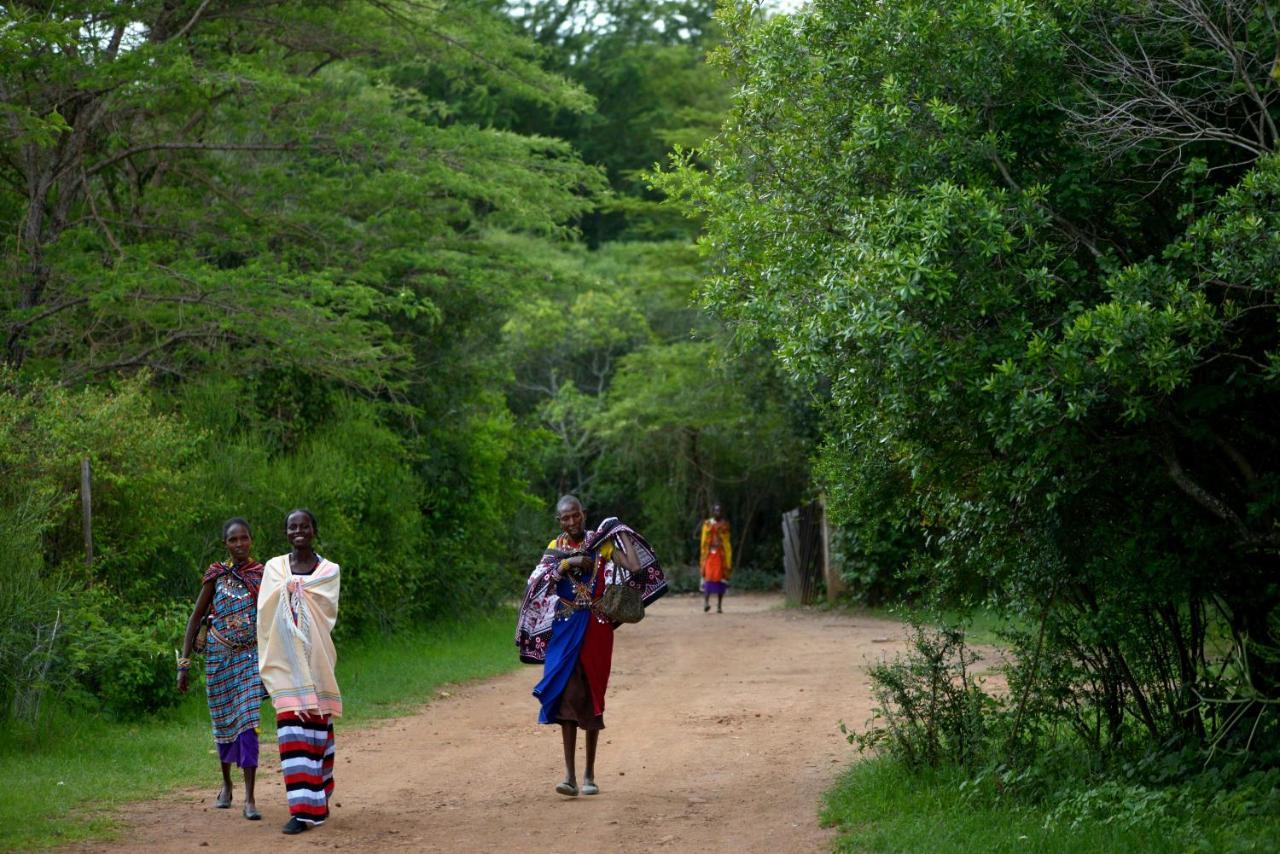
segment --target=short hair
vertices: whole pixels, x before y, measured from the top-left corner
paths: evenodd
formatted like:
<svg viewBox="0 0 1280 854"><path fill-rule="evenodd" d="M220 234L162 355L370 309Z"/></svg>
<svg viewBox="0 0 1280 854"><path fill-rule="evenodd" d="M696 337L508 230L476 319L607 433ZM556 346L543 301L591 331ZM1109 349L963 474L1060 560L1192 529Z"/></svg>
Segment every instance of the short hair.
<svg viewBox="0 0 1280 854"><path fill-rule="evenodd" d="M286 514L284 522L285 528L287 533L288 521L293 515L302 514L306 516L311 522L314 534L318 535L318 523L314 514L309 510L305 508L295 508Z"/></svg>
<svg viewBox="0 0 1280 854"><path fill-rule="evenodd" d="M565 494L560 497L556 503L555 509L558 514L563 509L567 509L570 504L576 506L580 509L583 509L582 501L574 495L570 494Z"/></svg>
<svg viewBox="0 0 1280 854"><path fill-rule="evenodd" d="M223 523L222 530L222 540L226 540L232 527L239 525L243 526L248 534L252 537L251 527L246 519L237 516L230 518Z"/></svg>

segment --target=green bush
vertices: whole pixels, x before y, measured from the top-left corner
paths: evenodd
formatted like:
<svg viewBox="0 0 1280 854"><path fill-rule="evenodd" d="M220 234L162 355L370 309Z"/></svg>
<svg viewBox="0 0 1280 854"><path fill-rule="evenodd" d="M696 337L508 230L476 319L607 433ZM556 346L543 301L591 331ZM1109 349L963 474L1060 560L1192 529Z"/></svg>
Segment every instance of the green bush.
<svg viewBox="0 0 1280 854"><path fill-rule="evenodd" d="M864 732L850 732L842 722L841 727L849 741L863 750L878 750L911 768L949 766L976 767L988 754L987 738L996 701L980 689L970 669L980 658L966 647L962 631L946 628L935 630L913 624L910 654L872 665L869 672L877 704L871 724Z"/></svg>
<svg viewBox="0 0 1280 854"><path fill-rule="evenodd" d="M772 570L762 569L755 566L747 566L734 571L731 581L731 589L746 592L756 592L773 591L782 589L784 578L784 574L779 570Z"/></svg>
<svg viewBox="0 0 1280 854"><path fill-rule="evenodd" d="M80 595L75 611L69 616L63 649L68 675L76 682L71 695L79 694L80 702L99 708L115 718L131 719L177 704L182 698L175 685L175 648L180 642L190 611L180 603L149 607L132 606L109 593L93 590Z"/></svg>
<svg viewBox="0 0 1280 854"><path fill-rule="evenodd" d="M175 537L201 499L188 462L203 436L179 419L155 414L142 376L109 389L72 390L42 381L22 381L10 370L0 373L0 551L7 556L8 567L0 583L0 713L35 724L49 689L68 688L101 696L86 700L125 717L172 703L172 650L178 635L170 608L137 604L160 601L176 566ZM92 463L94 564L85 566L79 495L81 460L87 457Z"/></svg>
<svg viewBox="0 0 1280 854"><path fill-rule="evenodd" d="M186 524L202 498L190 462L203 437L183 420L156 412L146 389L146 376L120 383L116 388L72 390L43 381L21 380L11 371L0 374L0 513L21 519L28 532L38 532L43 564L85 582L104 583L128 598L150 598L174 564L174 531ZM85 571L80 499L81 460L91 461L92 475L94 563L91 576Z"/></svg>

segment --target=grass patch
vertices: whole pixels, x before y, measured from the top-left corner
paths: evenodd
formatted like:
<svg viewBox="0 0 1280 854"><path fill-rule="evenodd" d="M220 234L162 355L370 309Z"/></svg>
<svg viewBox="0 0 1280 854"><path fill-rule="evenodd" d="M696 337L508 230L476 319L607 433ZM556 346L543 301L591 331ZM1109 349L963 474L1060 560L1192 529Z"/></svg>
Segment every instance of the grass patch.
<svg viewBox="0 0 1280 854"><path fill-rule="evenodd" d="M0 849L19 849L55 845L111 833L111 809L127 802L155 797L177 787L206 783L215 788L219 778L204 693L195 691L182 704L152 719L136 722L111 722L94 715L53 709L37 730L0 732L0 775L5 791L0 800ZM519 666L512 643L513 610L508 609L455 624L439 624L397 632L394 636L360 638L339 648L338 680L343 689L345 713L338 726L345 729L362 721L409 713L434 696L439 686L506 672ZM263 739L275 737L270 702L263 706ZM264 752L274 748L264 742Z"/></svg>
<svg viewBox="0 0 1280 854"><path fill-rule="evenodd" d="M1188 787L1153 788L1109 782L1093 785L1084 781L1069 781L1061 792L1038 803L1026 803L1000 793L995 787L956 769L909 771L892 759L878 758L854 764L826 795L822 812L824 825L838 827L837 850L852 852L1020 852L1271 851L1280 837L1280 798L1275 774L1266 774L1231 791L1204 792Z"/></svg>

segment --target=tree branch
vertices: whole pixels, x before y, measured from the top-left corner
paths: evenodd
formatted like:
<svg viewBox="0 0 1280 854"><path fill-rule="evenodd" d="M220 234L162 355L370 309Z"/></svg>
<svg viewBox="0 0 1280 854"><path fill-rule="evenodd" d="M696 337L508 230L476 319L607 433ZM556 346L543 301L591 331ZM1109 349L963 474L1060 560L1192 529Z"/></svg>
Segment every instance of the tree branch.
<svg viewBox="0 0 1280 854"><path fill-rule="evenodd" d="M171 151L194 150L225 151L292 151L302 147L296 143L256 144L178 142L176 143L155 143L131 147L101 161L88 168L85 172L86 176L90 176L121 161L140 153L159 150Z"/></svg>

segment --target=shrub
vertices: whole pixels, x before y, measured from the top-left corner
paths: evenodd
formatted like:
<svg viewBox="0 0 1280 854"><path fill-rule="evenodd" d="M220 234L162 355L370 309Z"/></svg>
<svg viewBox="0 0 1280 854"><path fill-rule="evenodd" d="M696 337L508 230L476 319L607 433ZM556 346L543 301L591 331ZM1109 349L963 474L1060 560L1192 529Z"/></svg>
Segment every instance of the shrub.
<svg viewBox="0 0 1280 854"><path fill-rule="evenodd" d="M842 732L861 750L881 750L911 768L936 767L944 763L973 768L986 753L989 720L997 703L977 685L969 667L981 658L966 647L962 631L949 628L934 630L913 623L910 654L874 665L869 671L877 704L870 726L863 733L852 733L841 723Z"/></svg>
<svg viewBox="0 0 1280 854"><path fill-rule="evenodd" d="M142 608L131 606L109 593L93 590L80 595L76 609L69 616L63 655L68 674L75 682L81 702L89 703L118 718L135 718L176 704L182 698L175 686L175 646L179 643L189 615L189 608L180 603ZM193 677L200 671L193 667Z"/></svg>
<svg viewBox="0 0 1280 854"><path fill-rule="evenodd" d="M756 566L746 566L734 571L731 581L731 589L745 592L752 591L772 591L779 590L783 587L784 574L779 571L773 571L761 569Z"/></svg>

